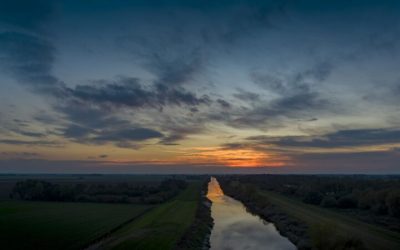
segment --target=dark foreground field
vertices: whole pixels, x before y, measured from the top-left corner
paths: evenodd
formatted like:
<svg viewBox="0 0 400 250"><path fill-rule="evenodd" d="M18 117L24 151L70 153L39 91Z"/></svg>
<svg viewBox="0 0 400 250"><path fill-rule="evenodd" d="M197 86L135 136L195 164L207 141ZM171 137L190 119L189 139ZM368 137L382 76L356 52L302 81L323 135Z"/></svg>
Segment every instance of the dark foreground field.
<svg viewBox="0 0 400 250"><path fill-rule="evenodd" d="M98 244L94 245L94 249L172 249L189 226L194 219L194 217L198 203L197 195L200 191L200 183L196 182L189 185L189 187L174 199L153 209L140 218L127 225L111 235Z"/></svg>
<svg viewBox="0 0 400 250"><path fill-rule="evenodd" d="M207 181L206 177L191 177L147 176L26 176L33 180L26 181L26 177L13 176L9 178L2 176L0 180L9 192L20 194L17 199L10 199L4 192L0 203L0 239L1 249L50 249L141 249L145 250L158 249L177 249L179 244L190 245L192 249L201 249L208 229L196 235L191 235L187 233L197 219L197 212L202 204L201 199ZM82 189L83 183L88 202L63 202L58 199L76 200L76 194L65 196L65 193L71 194L70 190ZM11 183L18 188L12 191ZM25 187L21 193L21 186ZM118 199L123 195L125 199ZM106 203L110 200L114 203ZM182 186L171 186L177 184Z"/></svg>
<svg viewBox="0 0 400 250"><path fill-rule="evenodd" d="M26 249L82 249L189 250L208 249L208 238L212 225L209 200L205 197L209 176L145 176L69 175L21 176L0 176L1 199L0 204L0 248L9 250ZM396 176L325 176L261 175L226 175L217 177L225 194L241 201L249 211L275 224L279 231L302 250L400 250L400 178Z"/></svg>
<svg viewBox="0 0 400 250"><path fill-rule="evenodd" d="M80 249L85 246L88 242L92 241L126 221L136 217L146 211L151 206L142 205L108 204L80 203L40 202L18 201L5 201L0 204L0 241L3 249Z"/></svg>

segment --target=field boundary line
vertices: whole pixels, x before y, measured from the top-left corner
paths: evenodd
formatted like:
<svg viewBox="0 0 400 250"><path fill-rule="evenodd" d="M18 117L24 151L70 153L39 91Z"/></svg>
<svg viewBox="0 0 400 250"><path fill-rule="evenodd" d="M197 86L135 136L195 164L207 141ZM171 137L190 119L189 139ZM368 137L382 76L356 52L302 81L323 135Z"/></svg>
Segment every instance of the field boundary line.
<svg viewBox="0 0 400 250"><path fill-rule="evenodd" d="M107 232L103 234L95 239L91 241L81 248L81 249L85 250L89 249L102 241L107 238L111 236L111 234L115 233L115 232L124 227L130 223L136 220L152 210L158 206L152 206L152 207L145 209L145 210L124 222L111 229Z"/></svg>

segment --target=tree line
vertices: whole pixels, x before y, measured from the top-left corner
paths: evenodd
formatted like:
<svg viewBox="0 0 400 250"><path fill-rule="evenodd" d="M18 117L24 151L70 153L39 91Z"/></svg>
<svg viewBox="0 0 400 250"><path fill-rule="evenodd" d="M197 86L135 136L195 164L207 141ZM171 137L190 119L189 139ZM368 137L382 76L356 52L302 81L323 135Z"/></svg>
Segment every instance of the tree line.
<svg viewBox="0 0 400 250"><path fill-rule="evenodd" d="M395 217L400 217L400 178L388 177L348 176L298 176L294 175L280 176L262 175L264 176L247 176L243 178L254 183L265 189L300 198L306 203L323 206L343 209L354 208L369 210L373 213L377 214L388 215Z"/></svg>
<svg viewBox="0 0 400 250"><path fill-rule="evenodd" d="M54 183L42 180L27 179L16 183L10 195L11 198L16 199L35 201L54 201L77 202L90 202L113 203L129 203L152 204L161 203L168 200L176 195L187 186L187 182L180 179L168 179L164 180L158 185L141 185L126 182L122 183L72 183L64 184Z"/></svg>

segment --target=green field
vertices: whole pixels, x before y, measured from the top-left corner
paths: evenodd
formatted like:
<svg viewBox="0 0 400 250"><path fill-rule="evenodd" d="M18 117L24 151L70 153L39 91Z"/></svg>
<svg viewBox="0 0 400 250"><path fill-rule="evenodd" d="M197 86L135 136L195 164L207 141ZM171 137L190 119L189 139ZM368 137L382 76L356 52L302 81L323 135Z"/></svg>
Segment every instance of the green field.
<svg viewBox="0 0 400 250"><path fill-rule="evenodd" d="M198 197L201 187L200 182L192 182L185 191L184 191L171 201L163 204L153 209L141 217L117 231L108 238L104 240L98 245L95 246L96 249L118 249L153 250L158 249L163 250L168 249L172 249L176 243L191 224L194 219L195 214L198 203Z"/></svg>
<svg viewBox="0 0 400 250"><path fill-rule="evenodd" d="M121 224L141 214L151 206L139 205L83 203L34 202L20 201L5 201L0 203L0 239L1 249L5 249L9 250L16 249L79 249Z"/></svg>
<svg viewBox="0 0 400 250"><path fill-rule="evenodd" d="M325 225L332 227L334 227L337 232L360 239L364 242L368 249L378 249L382 250L386 249L391 250L396 249L400 249L400 234L369 224L360 221L334 211L303 203L303 202L272 192L266 191L261 191L260 194L266 196L269 201L282 209L285 213L305 222L311 226L311 230L318 226Z"/></svg>

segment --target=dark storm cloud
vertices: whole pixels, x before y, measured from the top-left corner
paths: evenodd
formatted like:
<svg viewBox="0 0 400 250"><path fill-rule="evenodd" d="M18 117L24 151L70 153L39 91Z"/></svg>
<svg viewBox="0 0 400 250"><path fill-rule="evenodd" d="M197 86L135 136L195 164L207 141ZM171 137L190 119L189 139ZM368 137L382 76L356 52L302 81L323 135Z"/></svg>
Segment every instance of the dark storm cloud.
<svg viewBox="0 0 400 250"><path fill-rule="evenodd" d="M263 144L270 144L282 147L297 147L302 148L306 147L325 148L345 147L360 146L370 146L394 143L400 143L400 130L382 129L356 129L354 130L343 130L319 136L277 137L257 136L246 138L250 141Z"/></svg>

